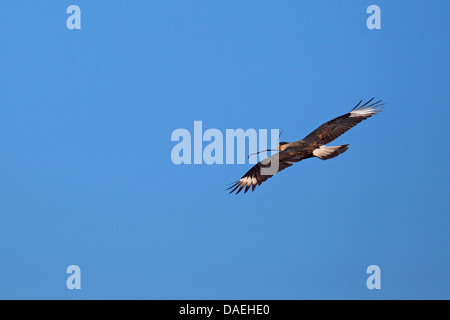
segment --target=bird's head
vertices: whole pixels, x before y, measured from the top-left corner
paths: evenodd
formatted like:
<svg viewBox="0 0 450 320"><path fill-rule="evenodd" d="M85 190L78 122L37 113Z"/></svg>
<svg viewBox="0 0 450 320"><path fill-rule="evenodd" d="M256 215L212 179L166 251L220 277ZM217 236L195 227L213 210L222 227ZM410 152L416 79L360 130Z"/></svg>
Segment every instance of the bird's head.
<svg viewBox="0 0 450 320"><path fill-rule="evenodd" d="M278 146L278 151L282 151L285 150L286 147L282 147L287 144L289 143L287 142L280 142Z"/></svg>

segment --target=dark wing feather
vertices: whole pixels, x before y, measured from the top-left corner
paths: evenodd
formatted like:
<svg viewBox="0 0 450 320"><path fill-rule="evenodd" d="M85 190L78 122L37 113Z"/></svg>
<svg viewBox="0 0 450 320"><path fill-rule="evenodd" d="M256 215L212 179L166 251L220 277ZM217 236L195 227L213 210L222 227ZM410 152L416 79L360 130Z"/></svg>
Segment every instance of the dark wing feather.
<svg viewBox="0 0 450 320"><path fill-rule="evenodd" d="M227 190L232 189L229 193L233 193L237 190L236 194L240 193L245 187L244 194L250 189L251 186L253 192L258 184L259 185L263 182L270 178L277 173L293 165L293 162L301 161L297 159L293 160L288 159L293 155L289 152L283 151L261 161L255 165L245 174L237 181L230 186ZM276 161L278 161L278 169L276 166ZM271 166L273 162L273 168Z"/></svg>
<svg viewBox="0 0 450 320"><path fill-rule="evenodd" d="M360 107L361 101L348 113L334 119L323 124L303 139L306 142L322 145L326 144L334 140L347 131L362 121L381 111L382 100L372 103L373 98Z"/></svg>

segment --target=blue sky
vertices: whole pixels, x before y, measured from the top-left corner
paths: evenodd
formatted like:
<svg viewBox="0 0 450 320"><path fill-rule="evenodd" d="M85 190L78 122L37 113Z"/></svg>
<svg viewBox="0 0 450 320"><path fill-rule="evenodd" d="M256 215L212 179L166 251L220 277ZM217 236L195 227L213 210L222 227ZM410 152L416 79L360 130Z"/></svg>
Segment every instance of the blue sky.
<svg viewBox="0 0 450 320"><path fill-rule="evenodd" d="M388 1L59 1L5 1L0 12L1 65L0 170L0 299L450 299L448 125L450 95L449 91L448 2ZM301 162L270 179L254 192L231 197L223 189L246 172L251 165L173 165L170 155L175 143L169 139L176 128L193 129L194 120L202 120L204 129L283 128L283 141L299 140L322 123L346 112L360 100L375 96L388 103L383 112L352 129L331 145L350 143L348 152L332 160L311 159ZM66 289L66 268L73 263L81 267L81 290ZM368 30L366 8L373 3L381 7L382 30ZM81 30L66 29L67 7L73 3L81 7ZM382 290L366 289L366 267L380 265Z"/></svg>

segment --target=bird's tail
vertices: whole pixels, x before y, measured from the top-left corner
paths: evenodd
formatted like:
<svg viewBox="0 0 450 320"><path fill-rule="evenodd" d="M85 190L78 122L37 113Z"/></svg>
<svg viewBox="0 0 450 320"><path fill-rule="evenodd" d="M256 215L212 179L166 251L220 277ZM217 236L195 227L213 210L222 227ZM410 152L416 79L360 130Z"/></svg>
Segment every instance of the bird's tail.
<svg viewBox="0 0 450 320"><path fill-rule="evenodd" d="M335 157L345 152L348 148L348 144L344 145L338 146L321 146L313 151L313 155L323 160L327 160Z"/></svg>

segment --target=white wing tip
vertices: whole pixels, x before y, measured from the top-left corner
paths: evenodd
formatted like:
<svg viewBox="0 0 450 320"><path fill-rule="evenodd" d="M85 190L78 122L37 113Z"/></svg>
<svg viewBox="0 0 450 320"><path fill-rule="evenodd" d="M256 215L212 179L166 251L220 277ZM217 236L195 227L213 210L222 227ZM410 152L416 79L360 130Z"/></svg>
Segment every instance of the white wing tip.
<svg viewBox="0 0 450 320"><path fill-rule="evenodd" d="M356 117L367 116L371 116L377 113L381 112L381 109L377 107L367 107L369 108L364 108L351 111L350 113L350 117Z"/></svg>
<svg viewBox="0 0 450 320"><path fill-rule="evenodd" d="M352 110L350 112L350 117L369 117L377 113L381 112L383 104L384 105L381 100L375 102L371 102L375 99L373 98L372 98L363 105L360 106L360 105L362 101L360 101L356 107Z"/></svg>

